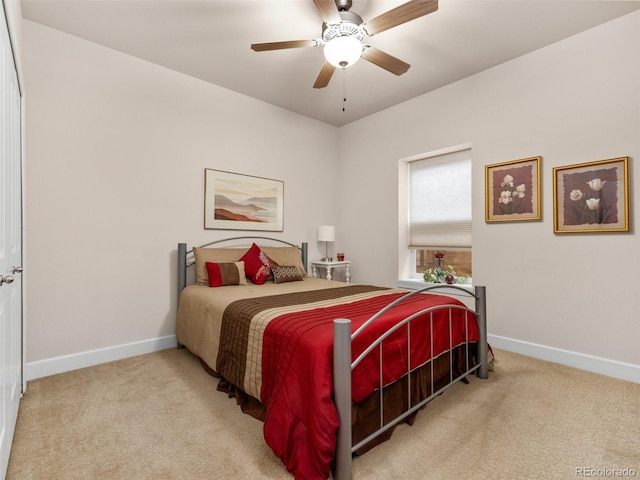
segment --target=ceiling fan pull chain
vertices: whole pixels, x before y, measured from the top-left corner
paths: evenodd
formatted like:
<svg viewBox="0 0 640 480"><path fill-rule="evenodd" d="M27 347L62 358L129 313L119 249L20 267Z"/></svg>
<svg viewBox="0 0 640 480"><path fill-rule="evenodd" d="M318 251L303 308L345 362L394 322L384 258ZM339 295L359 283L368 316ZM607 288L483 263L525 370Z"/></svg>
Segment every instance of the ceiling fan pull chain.
<svg viewBox="0 0 640 480"><path fill-rule="evenodd" d="M343 75L343 104L342 111L345 112L346 110L346 103L347 99L346 94L346 67L342 67Z"/></svg>

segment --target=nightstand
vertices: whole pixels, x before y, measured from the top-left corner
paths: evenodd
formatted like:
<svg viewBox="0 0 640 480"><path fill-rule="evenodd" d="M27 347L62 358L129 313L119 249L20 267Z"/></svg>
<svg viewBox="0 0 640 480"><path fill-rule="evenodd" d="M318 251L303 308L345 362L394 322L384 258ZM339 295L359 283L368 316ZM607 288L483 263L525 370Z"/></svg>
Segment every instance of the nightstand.
<svg viewBox="0 0 640 480"><path fill-rule="evenodd" d="M312 275L317 278L319 277L318 268L324 268L326 271L326 279L331 281L332 277L331 273L333 268L340 268L344 267L346 270L345 275L346 283L350 283L350 265L351 261L312 261Z"/></svg>

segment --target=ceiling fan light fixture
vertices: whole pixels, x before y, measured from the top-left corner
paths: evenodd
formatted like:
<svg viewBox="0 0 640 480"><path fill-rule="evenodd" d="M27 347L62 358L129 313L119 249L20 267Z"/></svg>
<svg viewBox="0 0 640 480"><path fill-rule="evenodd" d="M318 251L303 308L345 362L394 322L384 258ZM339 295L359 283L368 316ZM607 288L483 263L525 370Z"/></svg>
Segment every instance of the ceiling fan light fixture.
<svg viewBox="0 0 640 480"><path fill-rule="evenodd" d="M360 40L352 36L338 36L327 42L324 47L324 54L327 61L334 66L344 68L351 66L362 56L363 46Z"/></svg>

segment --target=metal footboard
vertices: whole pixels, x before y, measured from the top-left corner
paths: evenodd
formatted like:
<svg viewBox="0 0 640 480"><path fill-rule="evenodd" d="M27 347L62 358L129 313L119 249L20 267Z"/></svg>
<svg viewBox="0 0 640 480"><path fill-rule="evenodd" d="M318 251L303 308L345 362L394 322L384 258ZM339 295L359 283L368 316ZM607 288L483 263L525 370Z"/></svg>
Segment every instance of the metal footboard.
<svg viewBox="0 0 640 480"><path fill-rule="evenodd" d="M488 378L487 332L486 323L486 290L484 286L475 287L475 293L471 293L465 288L453 285L432 286L411 292L395 301L376 314L351 335L351 321L347 319L334 319L334 397L341 425L338 430L334 472L334 480L347 480L352 478L352 454L359 448L407 418L453 385L473 372L481 379ZM433 352L433 314L444 309L448 309L450 347L449 352L453 350L451 329L452 323L452 310L464 310L466 343L466 370L454 378L453 373L453 355L450 354L449 382L434 392L433 357L430 362L431 374L431 394L414 405L411 404L411 363L410 352L407 364L407 378L409 383L407 403L408 409L398 417L385 423L384 414L382 367L382 342L394 332L402 328L407 328L408 341L410 345L411 321L428 314L431 331L431 352ZM380 373L379 393L380 397L380 428L355 445L352 445L351 412L351 372L372 350L380 349L379 369ZM455 288L475 298L475 311L459 305L447 305L428 308L406 318L376 339L359 357L352 362L351 342L366 328L387 311L408 298L421 293L442 288ZM474 312L479 332L479 339L477 349L478 363L474 366L469 366L469 353L468 330L469 314Z"/></svg>

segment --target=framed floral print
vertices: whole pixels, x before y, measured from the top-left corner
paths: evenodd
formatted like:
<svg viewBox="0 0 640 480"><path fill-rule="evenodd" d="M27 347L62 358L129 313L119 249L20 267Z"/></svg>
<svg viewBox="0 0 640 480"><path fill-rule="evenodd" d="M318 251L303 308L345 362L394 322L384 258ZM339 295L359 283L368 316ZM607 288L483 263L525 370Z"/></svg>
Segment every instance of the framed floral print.
<svg viewBox="0 0 640 480"><path fill-rule="evenodd" d="M629 156L553 168L554 188L554 233L629 232L629 189L628 170Z"/></svg>
<svg viewBox="0 0 640 480"><path fill-rule="evenodd" d="M205 169L205 206L204 229L221 229L267 231L283 231L283 216L284 182L276 180L210 169Z"/></svg>
<svg viewBox="0 0 640 480"><path fill-rule="evenodd" d="M485 166L485 219L486 223L497 222L531 221L541 220L541 188L540 179L541 157L537 156L512 161L494 164Z"/></svg>

